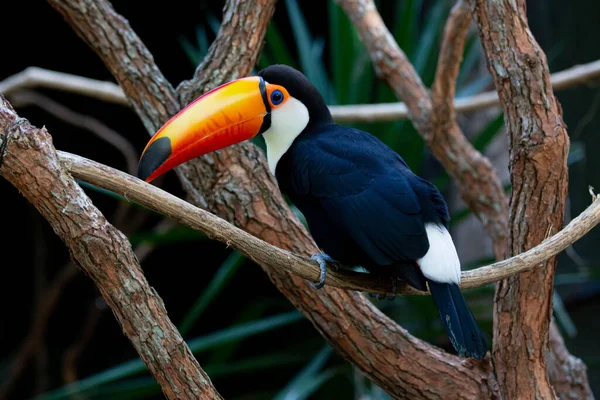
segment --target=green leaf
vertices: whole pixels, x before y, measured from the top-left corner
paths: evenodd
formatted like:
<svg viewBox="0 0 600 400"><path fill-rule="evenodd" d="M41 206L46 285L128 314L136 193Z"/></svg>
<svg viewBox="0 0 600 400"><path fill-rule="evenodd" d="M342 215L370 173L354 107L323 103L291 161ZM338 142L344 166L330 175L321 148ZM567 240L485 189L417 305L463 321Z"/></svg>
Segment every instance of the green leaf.
<svg viewBox="0 0 600 400"><path fill-rule="evenodd" d="M419 14L422 8L422 0L404 0L406 1L397 2L397 9L396 18L393 30L393 35L400 47L411 60L415 50L414 45L418 41L417 30L417 21L419 21Z"/></svg>
<svg viewBox="0 0 600 400"><path fill-rule="evenodd" d="M578 162L585 160L586 154L585 143L582 141L571 141L568 154L567 165L570 166Z"/></svg>
<svg viewBox="0 0 600 400"><path fill-rule="evenodd" d="M307 398L312 394L325 382L335 374L335 370L327 370L323 372L319 372L325 364L331 354L331 347L327 344L306 367L299 372L296 376L282 391L278 393L274 400L302 400Z"/></svg>
<svg viewBox="0 0 600 400"><path fill-rule="evenodd" d="M193 66L198 65L203 59L207 53L209 46L208 37L205 29L202 25L197 25L195 31L196 29L196 36L195 34L196 43L193 43L184 36L179 37L179 42L189 59Z"/></svg>
<svg viewBox="0 0 600 400"><path fill-rule="evenodd" d="M211 378L216 378L223 377L235 374L248 373L252 373L263 370L282 367L286 365L292 365L307 361L309 357L303 354L283 354L280 352L273 352L273 353L241 360L235 361L234 360L216 364L207 364L205 369Z"/></svg>
<svg viewBox="0 0 600 400"><path fill-rule="evenodd" d="M477 62L481 61L482 51L479 39L479 35L475 32L469 32L465 44L465 48L463 54L463 59L457 79L457 93L465 84L465 83L473 77L473 70Z"/></svg>
<svg viewBox="0 0 600 400"><path fill-rule="evenodd" d="M280 314L249 323L221 330L189 341L188 345L194 354L201 352L232 341L239 340L294 323L302 319L302 315L295 311L288 313ZM46 400L65 399L75 394L82 393L98 386L102 385L146 371L146 366L140 359L133 359L74 383L53 391L47 392L34 398L40 400Z"/></svg>
<svg viewBox="0 0 600 400"><path fill-rule="evenodd" d="M330 0L328 3L330 54L330 58L332 69L333 82L335 90L336 96L340 104L349 104L349 93L354 87L362 85L351 84L354 82L360 82L352 79L353 70L349 69L347 66L354 62L356 58L354 52L354 38L356 34L352 24L340 6Z"/></svg>
<svg viewBox="0 0 600 400"><path fill-rule="evenodd" d="M207 19L208 24L212 31L214 35L217 35L220 28L221 22L216 16L211 13L207 13L206 17Z"/></svg>
<svg viewBox="0 0 600 400"><path fill-rule="evenodd" d="M486 74L479 77L473 80L469 83L456 91L456 98L466 97L469 96L474 95L481 92L493 82L491 76Z"/></svg>
<svg viewBox="0 0 600 400"><path fill-rule="evenodd" d="M234 360L224 363L203 365L203 369L213 380L234 375L248 373L255 373L266 370L280 368L285 366L294 365L304 362L310 359L307 355L299 354L291 354L278 352L274 352L269 354L240 360ZM103 399L120 400L118 399L130 400L142 398L162 392L160 386L153 377L144 377L125 380L121 382L116 382L109 385L105 385L88 391L85 394L94 398Z"/></svg>
<svg viewBox="0 0 600 400"><path fill-rule="evenodd" d="M473 145L479 152L484 152L487 147L499 132L504 125L504 119L503 114L501 111L496 117L489 121L487 125L473 138Z"/></svg>
<svg viewBox="0 0 600 400"><path fill-rule="evenodd" d="M246 304L244 308L238 313L233 321L233 324L238 325L256 320L262 317L268 308L266 301L256 300L256 301ZM216 363L220 363L225 362L234 355L236 351L242 345L242 341L230 342L217 347L212 350L210 355L205 362Z"/></svg>
<svg viewBox="0 0 600 400"><path fill-rule="evenodd" d="M553 293L553 308L554 314L558 323L563 329L569 338L574 338L577 334L577 329L560 296L555 290Z"/></svg>
<svg viewBox="0 0 600 400"><path fill-rule="evenodd" d="M324 98L327 104L335 104L335 99L321 58L322 44L312 38L305 19L298 4L297 0L286 0L286 6L292 30L293 35L296 41L302 70L307 77L317 88Z"/></svg>
<svg viewBox="0 0 600 400"><path fill-rule="evenodd" d="M273 20L267 28L265 40L265 47L273 60L271 64L279 63L288 65L297 69L297 65L289 49L289 46L284 41L281 34Z"/></svg>
<svg viewBox="0 0 600 400"><path fill-rule="evenodd" d="M178 330L184 338L208 306L225 287L246 259L243 255L236 251L233 251L221 265L208 285L200 297L196 301L192 307L184 317Z"/></svg>
<svg viewBox="0 0 600 400"><path fill-rule="evenodd" d="M449 11L447 2L439 1L432 6L427 15L424 28L419 39L414 60L414 67L419 74L426 85L429 85L432 81L436 66L438 51L436 44L436 40L443 29L445 18Z"/></svg>

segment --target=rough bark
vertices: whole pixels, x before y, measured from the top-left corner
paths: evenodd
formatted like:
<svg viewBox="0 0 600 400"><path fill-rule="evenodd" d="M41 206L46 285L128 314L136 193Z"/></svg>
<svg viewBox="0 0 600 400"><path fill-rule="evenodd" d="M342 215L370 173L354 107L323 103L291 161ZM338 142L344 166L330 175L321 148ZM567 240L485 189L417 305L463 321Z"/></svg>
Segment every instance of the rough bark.
<svg viewBox="0 0 600 400"><path fill-rule="evenodd" d="M195 206L154 186L146 183L124 172L76 155L58 151L62 164L75 178L126 197L130 200L201 232L211 239L217 240L238 251L255 262L271 269L289 273L307 280L317 281L320 273L318 264L314 261L274 246L254 236L211 213ZM585 210L560 231L532 249L496 263L462 272L460 288L474 288L496 282L526 270L530 270L536 267L542 262L562 251L584 236L600 222L600 200L596 200ZM357 272L345 269L331 269L327 275L327 285L348 290L354 290L391 295L392 281L382 280L372 274ZM397 294L428 294L406 285L398 285Z"/></svg>
<svg viewBox="0 0 600 400"><path fill-rule="evenodd" d="M415 70L386 27L372 0L335 0L340 4L351 19L370 55L378 75L387 81L397 95L407 106L410 120L423 138L431 151L453 178L458 182L462 199L477 216L492 239L496 256L502 255L504 251L504 242L506 235L506 219L508 204L499 179L488 159L476 150L466 138L457 123L453 113L447 113L443 120L434 113L432 97ZM449 63L454 63L454 57L441 58Z"/></svg>
<svg viewBox="0 0 600 400"><path fill-rule="evenodd" d="M368 376L393 396L399 398L438 398L442 396L453 399L496 397L496 392L489 362L473 363L446 353L413 337L383 314L359 293L328 288L318 291L313 290L305 281L282 272L263 267L280 291L311 320L323 336L347 359L358 366ZM273 178L269 172L262 151L247 143L200 158L179 168L179 176L193 203L206 208L247 231L279 247L305 255L316 252L317 248L306 231L284 201ZM112 17L115 13L106 1L96 1L88 13L103 13L103 15L75 19L82 7L88 7L89 0L69 0L57 5L55 0L49 2L64 13L67 20L104 61L120 83L125 80L124 92L129 96L137 97L128 84L129 76L135 76L137 81L150 83L162 81L155 66L139 66L124 54L120 57L112 57L112 51L89 41L95 38L86 31L96 29L103 30L105 36L137 41L134 48L144 55L148 52L127 25L119 24L120 30L113 29ZM205 91L222 82L249 73L253 65L242 65L237 59L227 58L227 53L217 52L213 57L225 57L226 61L218 64L223 71L230 71L206 82L206 87L195 86L194 93ZM247 40L243 29L234 29L228 38L221 37L216 40L236 42L238 46ZM170 97L158 92L151 92L159 95L154 100L140 103L140 107L152 108L154 102L170 101ZM227 7L232 10L245 2L251 10L253 1L229 0ZM147 119L153 111L135 109L141 117ZM238 19L245 25L259 14L252 13L245 19ZM260 48L245 47L257 55L244 59L255 60ZM196 74L198 83L205 72L201 71ZM151 57L144 57L143 61L152 63ZM439 376L453 376L441 381ZM189 85L183 85L182 93L186 91ZM258 4L275 4L271 1ZM265 28L268 21L263 21Z"/></svg>
<svg viewBox="0 0 600 400"><path fill-rule="evenodd" d="M8 143L0 174L17 188L47 220L55 232L69 249L73 260L95 283L111 308L123 330L169 399L221 398L168 317L162 300L148 284L126 237L108 222L70 175L61 167L50 136L45 128L37 129L24 120L20 119L5 99L0 95L0 132L8 132Z"/></svg>
<svg viewBox="0 0 600 400"><path fill-rule="evenodd" d="M178 85L177 90L183 106L187 104L210 88L215 87L227 81L248 75L256 64L262 48L267 27L274 13L276 0L254 0L250 1L238 0L229 0L224 7L222 21L217 37L210 47L203 61L197 68L193 78Z"/></svg>
<svg viewBox="0 0 600 400"><path fill-rule="evenodd" d="M516 254L537 245L549 234L557 231L562 225L568 178L566 162L569 142L560 107L552 91L546 57L529 29L524 1L511 2L507 0L494 2L470 0L490 70L503 107L510 140L510 165L513 190L510 201L509 230L507 248L508 254ZM548 333L552 312L552 297L555 259L551 259L536 270L524 273L499 283L495 298L495 331L494 354L499 383L504 398L552 398L556 396L547 374L546 355L548 348ZM583 399L592 393L581 392ZM582 379L587 380L584 373Z"/></svg>

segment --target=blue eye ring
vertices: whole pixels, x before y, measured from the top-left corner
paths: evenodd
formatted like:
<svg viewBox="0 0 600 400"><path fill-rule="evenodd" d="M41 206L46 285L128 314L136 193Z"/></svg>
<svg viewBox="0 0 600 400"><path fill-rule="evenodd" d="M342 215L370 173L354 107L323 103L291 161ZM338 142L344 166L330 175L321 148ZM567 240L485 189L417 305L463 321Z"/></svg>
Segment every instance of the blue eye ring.
<svg viewBox="0 0 600 400"><path fill-rule="evenodd" d="M275 90L271 93L270 97L271 103L276 106L277 105L278 105L283 101L284 97L283 93L279 90Z"/></svg>

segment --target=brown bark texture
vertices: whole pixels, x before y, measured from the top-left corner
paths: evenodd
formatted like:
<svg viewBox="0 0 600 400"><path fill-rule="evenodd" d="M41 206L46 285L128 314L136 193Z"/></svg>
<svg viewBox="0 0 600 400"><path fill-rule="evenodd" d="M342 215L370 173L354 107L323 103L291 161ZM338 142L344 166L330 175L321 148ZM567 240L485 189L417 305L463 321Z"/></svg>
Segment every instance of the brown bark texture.
<svg viewBox="0 0 600 400"><path fill-rule="evenodd" d="M256 263L275 270L287 272L297 277L313 281L318 280L320 273L319 265L314 261L272 245L233 225L221 218L188 202L128 174L110 167L76 155L59 151L58 155L63 166L77 179L118 194L136 203L169 217L168 221L175 221L201 232L211 239L217 240L238 251ZM485 266L462 272L460 288L473 288L500 281L521 272L535 268L541 263L562 251L584 236L592 229L600 223L600 199L595 201L565 227L536 247L507 259ZM383 280L372 274L344 269L331 268L327 274L328 286L349 290L392 295L392 283L388 280ZM424 295L429 294L404 284L397 287L397 294L413 294Z"/></svg>
<svg viewBox="0 0 600 400"><path fill-rule="evenodd" d="M372 0L337 0L352 20L368 50L379 74L388 81L399 97L405 101L409 112L409 117L432 151L460 186L463 199L482 221L492 240L496 258L504 258L508 213L508 205L496 173L487 159L473 149L462 133L455 120L455 112L444 96L454 92L454 82L461 56L468 12L465 3L459 0L452 11L445 28L440 57L430 100L416 72L385 26ZM580 363L552 364L551 377L568 374L571 382L588 382L584 364ZM575 385L570 389L564 382L556 387L561 398L570 398L574 392L585 398L592 398L591 390L578 391L588 385ZM553 329L551 352L556 355L555 360L569 360L559 355L569 354L557 329ZM481 191L483 197L476 198Z"/></svg>
<svg viewBox="0 0 600 400"><path fill-rule="evenodd" d="M0 174L18 189L23 195L44 217L69 249L73 260L95 283L111 308L122 329L169 399L211 399L221 398L168 317L162 300L148 284L126 237L108 222L75 181L61 166L50 136L44 128L38 129L19 117L5 99L0 95L0 131L9 135L3 137L8 143Z"/></svg>
<svg viewBox="0 0 600 400"><path fill-rule="evenodd" d="M476 150L463 134L455 119L455 114L452 107L446 106L447 112L437 115L433 99L414 68L385 25L372 0L336 0L350 17L370 55L378 75L387 81L399 98L406 103L409 113L409 118L434 155L459 185L462 199L481 221L492 240L494 249L497 257L503 254L506 234L506 218L508 206L500 181L489 160ZM445 72L436 74L443 79L455 79L456 63L460 59L449 45L462 50L462 44L448 40L437 68ZM458 39L463 35L465 11L460 3L455 9L454 22L459 22L446 28L446 36L459 32ZM455 83L448 83L446 87L438 78L438 84L434 89L434 93L453 92ZM441 97L436 97L436 105L441 103Z"/></svg>
<svg viewBox="0 0 600 400"><path fill-rule="evenodd" d="M560 106L552 91L546 57L527 25L525 1L510 2L506 0L494 2L470 0L489 68L494 80L503 108L510 141L510 166L513 189L511 194L507 248L508 255L517 254L534 246L562 227L568 177L566 161L569 147L569 141ZM555 398L557 394L551 384L549 376L557 377L555 372L547 373L546 358L552 309L553 279L556 259L552 258L535 270L517 275L498 284L495 299L495 326L494 356L499 383L504 399ZM555 330L553 351L568 354L557 330ZM563 373L574 373L587 382L585 370L580 368ZM580 398L588 398L592 393L581 386L571 390L584 389L579 392ZM565 384L558 386L560 397L567 398L572 391L564 392Z"/></svg>
<svg viewBox="0 0 600 400"><path fill-rule="evenodd" d="M360 293L344 291L327 287L319 291L314 290L302 279L262 266L278 288L315 326L324 337L347 359L356 365L369 377L396 398L440 398L459 399L496 397L497 392L489 363L475 363L446 353L413 337L377 309ZM209 210L267 242L299 254L308 255L318 251L307 232L283 200L275 181L269 172L262 152L249 142L193 160L178 168L179 176L193 203ZM140 61L154 63L140 40L105 1L71 0L60 2L49 0L61 12L78 33L102 58L133 103L141 118L152 123L145 123L151 134L174 111L165 105L158 109L170 111L161 114L157 120L147 117L158 115L152 110L156 102L171 102L172 96L165 96L163 90L143 91L142 94L157 95L153 100L139 101L139 95L131 81L142 86L147 79L149 87L165 80L155 66L138 65ZM248 41L246 27L255 18L261 23L257 26L262 38L275 2L230 0L225 8L232 13L229 23L224 25L219 36L209 51L213 58L225 60L218 64L223 71L229 71L201 84L189 83L180 87L183 93L195 86L194 93L200 93L226 81L249 73L254 65L244 65L227 54L232 50L224 43L229 41L239 46ZM147 56L132 61L124 50L116 58L110 42L95 39L88 31L102 31L105 36L119 42L130 42L127 47ZM254 48L246 47L253 55L245 60L256 60L260 49L258 41ZM246 18L241 17L235 10L243 4L248 13ZM194 82L200 82L208 71L197 72ZM206 68L213 68L215 60L206 64ZM440 376L453 376L441 381ZM182 95L188 101L192 96ZM84 19L81 10L86 10Z"/></svg>

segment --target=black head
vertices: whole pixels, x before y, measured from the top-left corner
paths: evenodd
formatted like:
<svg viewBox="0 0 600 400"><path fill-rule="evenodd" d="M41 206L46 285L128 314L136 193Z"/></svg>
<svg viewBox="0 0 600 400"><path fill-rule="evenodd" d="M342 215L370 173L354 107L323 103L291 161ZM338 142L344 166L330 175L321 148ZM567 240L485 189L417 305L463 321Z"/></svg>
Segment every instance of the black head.
<svg viewBox="0 0 600 400"><path fill-rule="evenodd" d="M327 124L332 122L332 118L329 110L322 96L317 89L306 77L303 73L289 66L281 64L276 64L263 69L257 73L268 83L284 86L288 93L293 97L304 104L308 110L310 118L308 126Z"/></svg>

